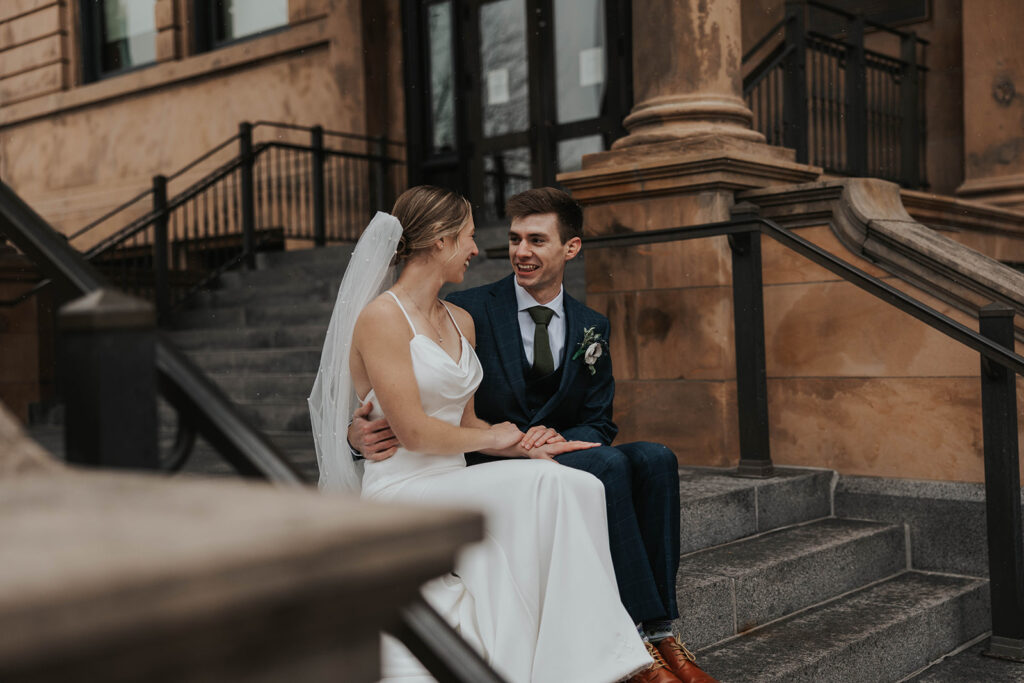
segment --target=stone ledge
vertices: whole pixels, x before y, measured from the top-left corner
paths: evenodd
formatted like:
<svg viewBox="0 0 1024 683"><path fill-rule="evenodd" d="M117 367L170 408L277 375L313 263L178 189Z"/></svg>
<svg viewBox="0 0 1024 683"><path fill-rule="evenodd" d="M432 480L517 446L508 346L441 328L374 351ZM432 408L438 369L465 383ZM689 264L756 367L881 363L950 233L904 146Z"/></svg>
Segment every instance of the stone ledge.
<svg viewBox="0 0 1024 683"><path fill-rule="evenodd" d="M327 44L331 40L326 19L321 18L297 25L293 24L277 32L216 50L181 59L163 62L131 72L67 90L49 94L8 106L0 106L0 130L13 125L129 96L133 96L171 85L210 76L272 58Z"/></svg>
<svg viewBox="0 0 1024 683"><path fill-rule="evenodd" d="M749 190L738 195L737 200L749 201L761 207L763 216L789 228L828 224L841 242L852 252L909 283L973 316L977 315L978 308L992 302L1008 303L1024 315L1024 275L921 224L908 213L897 185L876 179L849 178L777 188Z"/></svg>
<svg viewBox="0 0 1024 683"><path fill-rule="evenodd" d="M757 187L805 182L820 177L821 169L792 161L792 151L755 143L710 137L630 147L584 156L582 170L557 175L558 181L570 190L574 198L585 206L594 203L709 190L735 191Z"/></svg>
<svg viewBox="0 0 1024 683"><path fill-rule="evenodd" d="M458 548L482 537L482 518L478 513L433 508L377 504L299 489L281 490L262 484L232 483L67 470L68 476L29 475L0 481L0 540L5 550L0 576L0 678L43 680L285 680L300 672L299 681L376 680L377 632L393 624L398 608L416 595L421 582L451 570ZM350 679L353 666L362 673Z"/></svg>

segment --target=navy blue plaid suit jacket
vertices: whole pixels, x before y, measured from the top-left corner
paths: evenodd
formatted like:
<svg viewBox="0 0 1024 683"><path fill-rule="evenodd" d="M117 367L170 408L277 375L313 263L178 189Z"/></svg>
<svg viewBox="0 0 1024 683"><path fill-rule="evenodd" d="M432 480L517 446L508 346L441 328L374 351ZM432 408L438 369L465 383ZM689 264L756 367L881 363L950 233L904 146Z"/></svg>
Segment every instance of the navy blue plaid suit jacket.
<svg viewBox="0 0 1024 683"><path fill-rule="evenodd" d="M678 616L675 594L675 583L679 557L679 503L678 464L673 453L663 445L645 442L610 446L618 430L612 419L614 388L611 358L606 354L599 359L592 376L581 359L571 360L583 339L585 329L591 327L607 341L609 337L609 320L565 294L566 335L561 382L555 394L538 410L530 412L526 394L525 360L512 275L497 282L449 295L448 300L466 309L475 320L477 353L483 368L483 380L475 395L476 415L491 424L508 420L524 430L539 423L556 430L568 440L596 442L603 446L555 456L559 463L594 474L603 483L608 511L610 549L620 595L634 622L670 620ZM489 456L467 453L467 462L486 462Z"/></svg>
<svg viewBox="0 0 1024 683"><path fill-rule="evenodd" d="M613 420L614 383L610 356L606 354L598 360L592 376L581 359L570 359L582 341L585 328L594 327L604 340L609 338L609 320L565 294L566 335L561 382L555 394L536 412L529 412L526 397L526 380L523 373L524 353L518 321L513 274L494 283L450 294L448 300L468 311L476 324L476 351L483 369L483 380L475 396L476 415L489 423L509 421L524 429L539 424L555 429L568 440L582 440L610 445L618 430Z"/></svg>

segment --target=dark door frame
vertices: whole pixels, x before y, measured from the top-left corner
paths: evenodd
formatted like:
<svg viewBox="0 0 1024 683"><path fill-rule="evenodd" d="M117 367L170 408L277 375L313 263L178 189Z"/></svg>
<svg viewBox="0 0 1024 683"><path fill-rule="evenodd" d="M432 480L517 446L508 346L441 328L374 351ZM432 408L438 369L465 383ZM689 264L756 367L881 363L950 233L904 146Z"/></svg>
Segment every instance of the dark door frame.
<svg viewBox="0 0 1024 683"><path fill-rule="evenodd" d="M526 131L484 138L482 124L482 77L479 64L479 8L491 0L451 0L453 34L453 78L455 85L455 150L431 156L430 85L429 62L426 54L427 8L440 0L402 0L404 70L406 101L407 159L410 184L420 184L431 179L435 172L448 173L456 188L478 205L484 198L485 157L513 147L529 147L531 154L531 185L555 185L558 141L593 134L602 134L606 148L625 133L621 123L632 107L632 69L631 0L605 0L605 98L599 117L563 124L557 123L557 96L555 72L555 37L553 29L554 0L525 0L526 14L530 124Z"/></svg>

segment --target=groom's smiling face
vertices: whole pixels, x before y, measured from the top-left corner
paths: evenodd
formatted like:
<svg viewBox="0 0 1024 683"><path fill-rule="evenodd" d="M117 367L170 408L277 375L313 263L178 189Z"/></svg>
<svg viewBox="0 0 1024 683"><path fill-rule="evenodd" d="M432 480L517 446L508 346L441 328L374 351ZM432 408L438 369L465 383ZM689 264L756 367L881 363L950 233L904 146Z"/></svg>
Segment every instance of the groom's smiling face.
<svg viewBox="0 0 1024 683"><path fill-rule="evenodd" d="M564 243L560 235L557 215L553 213L544 213L513 219L509 234L509 254L517 282L541 304L547 303L557 295L562 283L566 262L576 256L581 246L580 238L575 237Z"/></svg>

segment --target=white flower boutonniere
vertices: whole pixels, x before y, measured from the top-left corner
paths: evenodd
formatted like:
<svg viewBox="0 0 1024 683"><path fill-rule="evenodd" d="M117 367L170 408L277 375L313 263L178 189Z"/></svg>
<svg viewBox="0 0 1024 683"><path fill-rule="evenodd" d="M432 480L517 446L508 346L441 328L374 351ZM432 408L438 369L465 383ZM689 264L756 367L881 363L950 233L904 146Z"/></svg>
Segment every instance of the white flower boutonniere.
<svg viewBox="0 0 1024 683"><path fill-rule="evenodd" d="M595 365L598 361L605 353L607 349L607 343L600 334L596 333L596 327L584 328L584 333L583 337L571 359L574 361L582 357L585 364L591 375L596 373Z"/></svg>

